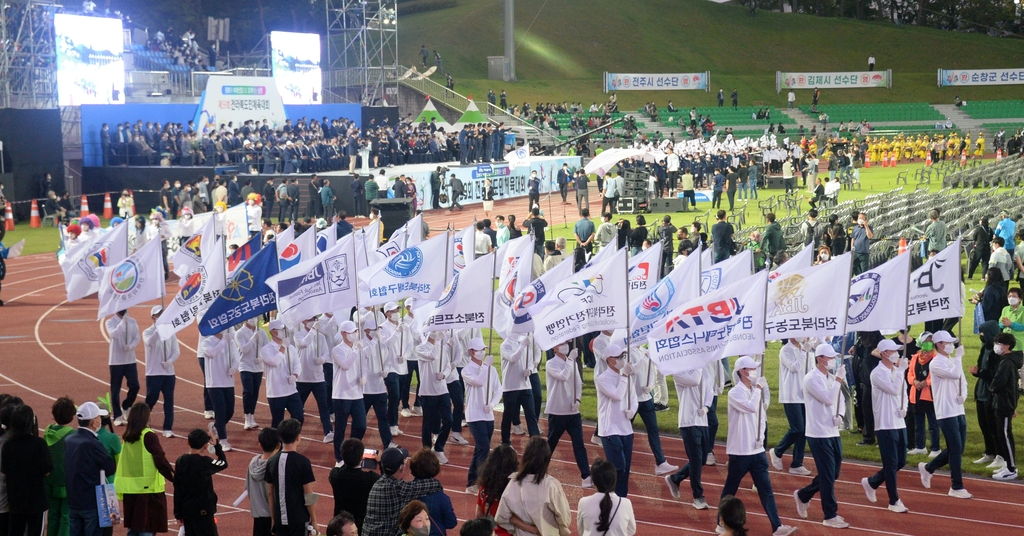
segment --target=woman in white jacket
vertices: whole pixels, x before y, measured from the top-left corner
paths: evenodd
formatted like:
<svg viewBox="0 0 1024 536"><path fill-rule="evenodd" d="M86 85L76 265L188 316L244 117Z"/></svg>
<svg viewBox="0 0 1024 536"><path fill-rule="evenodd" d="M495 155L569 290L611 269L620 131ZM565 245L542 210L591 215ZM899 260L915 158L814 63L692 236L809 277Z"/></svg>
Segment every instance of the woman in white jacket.
<svg viewBox="0 0 1024 536"><path fill-rule="evenodd" d="M495 519L499 525L507 530L514 536L529 534L537 534L541 536L566 536L570 534L569 524L571 515L567 499L561 484L558 480L547 474L551 452L545 437L533 436L528 443L521 460L519 471L511 476L511 480L502 495Z"/></svg>
<svg viewBox="0 0 1024 536"><path fill-rule="evenodd" d="M592 464L591 477L599 493L581 498L578 505L577 522L577 530L581 536L633 536L636 532L636 521L631 502L628 498L619 497L614 493L617 477L615 466L609 462L599 458Z"/></svg>

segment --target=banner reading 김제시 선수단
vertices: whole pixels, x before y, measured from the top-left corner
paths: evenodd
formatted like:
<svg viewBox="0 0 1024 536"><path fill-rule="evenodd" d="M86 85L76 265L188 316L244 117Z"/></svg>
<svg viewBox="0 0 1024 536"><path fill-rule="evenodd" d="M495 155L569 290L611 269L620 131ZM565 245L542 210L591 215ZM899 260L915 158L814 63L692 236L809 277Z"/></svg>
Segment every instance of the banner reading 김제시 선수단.
<svg viewBox="0 0 1024 536"><path fill-rule="evenodd" d="M883 71L835 72L777 72L776 88L779 93L784 89L845 88L892 88L892 70Z"/></svg>

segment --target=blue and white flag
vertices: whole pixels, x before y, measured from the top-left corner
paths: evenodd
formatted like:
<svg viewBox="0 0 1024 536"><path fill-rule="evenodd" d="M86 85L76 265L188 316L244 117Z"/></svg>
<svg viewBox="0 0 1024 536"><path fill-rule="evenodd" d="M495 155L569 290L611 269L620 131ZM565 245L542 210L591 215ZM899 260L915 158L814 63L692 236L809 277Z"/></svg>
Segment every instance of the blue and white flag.
<svg viewBox="0 0 1024 536"><path fill-rule="evenodd" d="M712 265L706 265L702 263L701 292L706 294L727 286L750 276L752 267L752 250L745 249L739 253L727 259Z"/></svg>
<svg viewBox="0 0 1024 536"><path fill-rule="evenodd" d="M457 273L464 269L474 260L475 252L475 225L469 225L464 229L455 234L453 240L453 252L454 272Z"/></svg>
<svg viewBox="0 0 1024 536"><path fill-rule="evenodd" d="M529 310L535 304L546 297L547 293L572 276L574 266L570 259L557 264L538 278L534 280L521 292L517 296L513 302L511 308L502 310L495 313L511 315L511 333L529 333L534 331L534 322Z"/></svg>
<svg viewBox="0 0 1024 536"><path fill-rule="evenodd" d="M911 253L905 252L875 268L857 275L851 281L850 288L848 317L846 331L898 330L907 327L907 308L911 269Z"/></svg>
<svg viewBox="0 0 1024 536"><path fill-rule="evenodd" d="M334 246L337 242L337 221L330 226L316 233L316 253L319 254Z"/></svg>
<svg viewBox="0 0 1024 536"><path fill-rule="evenodd" d="M356 298L354 246L352 234L341 239L330 249L277 274L267 280L267 285L277 294L278 316L288 326L293 326L320 313L346 310L356 305Z"/></svg>
<svg viewBox="0 0 1024 536"><path fill-rule="evenodd" d="M512 328L512 316L508 314L516 297L528 286L532 279L532 272L535 240L531 234L508 241L499 248L496 263L498 282L495 310L494 329L503 337L507 337Z"/></svg>
<svg viewBox="0 0 1024 536"><path fill-rule="evenodd" d="M180 284L180 288L156 322L157 330L162 340L166 340L199 319L217 298L225 287L225 260L219 255L206 255L202 265L191 272ZM213 248L221 248L220 238L214 243Z"/></svg>
<svg viewBox="0 0 1024 536"><path fill-rule="evenodd" d="M237 269L219 296L210 306L199 322L200 335L208 336L213 335L248 319L277 309L276 293L265 282L279 273L277 250L272 245L261 249Z"/></svg>
<svg viewBox="0 0 1024 536"><path fill-rule="evenodd" d="M934 256L911 274L910 295L906 310L909 325L940 319L964 316L964 293L961 281L961 241L958 237L956 241Z"/></svg>
<svg viewBox="0 0 1024 536"><path fill-rule="evenodd" d="M184 284L187 275L201 266L205 255L211 255L222 256L221 246L217 245L216 218L210 217L195 234L185 240L174 254L171 260L173 267L172 271L180 278L179 284Z"/></svg>
<svg viewBox="0 0 1024 536"><path fill-rule="evenodd" d="M630 305L630 347L646 343L649 332L671 311L683 304L700 296L699 285L701 276L700 263L701 255L694 253L685 258L682 263L654 285L646 292L633 299Z"/></svg>
<svg viewBox="0 0 1024 536"><path fill-rule="evenodd" d="M446 232L415 246L407 248L390 258L379 262L358 272L358 302L360 306L378 305L407 298L414 298L420 300L438 300L446 289L451 243L451 234Z"/></svg>
<svg viewBox="0 0 1024 536"><path fill-rule="evenodd" d="M518 167L529 167L531 162L529 144L527 143L521 147L505 155L504 159L509 165L509 170L514 170Z"/></svg>
<svg viewBox="0 0 1024 536"><path fill-rule="evenodd" d="M422 331L427 332L450 329L477 328L491 327L492 307L494 298L493 285L493 268L495 253L491 252L454 275L441 298L425 311L422 317Z"/></svg>

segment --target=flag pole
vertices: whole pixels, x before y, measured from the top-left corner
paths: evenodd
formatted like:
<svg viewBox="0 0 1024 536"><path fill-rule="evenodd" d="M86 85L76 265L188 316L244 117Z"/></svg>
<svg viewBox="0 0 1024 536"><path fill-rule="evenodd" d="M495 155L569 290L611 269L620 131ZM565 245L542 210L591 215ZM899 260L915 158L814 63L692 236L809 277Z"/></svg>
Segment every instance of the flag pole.
<svg viewBox="0 0 1024 536"><path fill-rule="evenodd" d="M624 261L626 269L627 279L625 284L626 304L627 313L626 316L626 342L627 346L626 350L627 362L630 362L631 336L630 316L628 312L630 300L629 295L629 279L628 275L629 269L629 259L628 255L624 254ZM632 401L632 376L627 376L627 415Z"/></svg>
<svg viewBox="0 0 1024 536"><path fill-rule="evenodd" d="M494 274L497 268L497 253L494 253L492 260L492 267L489 279L491 280L490 291L490 303L489 332L487 350L490 354L493 342L494 330L493 320L494 314L494 297L495 293L494 288ZM488 371L488 377L486 393L486 400L490 401L490 376ZM463 246L465 251L465 243Z"/></svg>

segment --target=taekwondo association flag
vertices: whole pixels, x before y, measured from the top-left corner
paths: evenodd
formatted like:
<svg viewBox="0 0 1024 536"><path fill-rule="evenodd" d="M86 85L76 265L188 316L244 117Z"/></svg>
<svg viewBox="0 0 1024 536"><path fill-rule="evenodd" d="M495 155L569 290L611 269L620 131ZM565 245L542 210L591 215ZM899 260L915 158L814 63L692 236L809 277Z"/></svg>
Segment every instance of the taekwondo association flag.
<svg viewBox="0 0 1024 536"><path fill-rule="evenodd" d="M204 255L220 255L220 251L215 249L217 236L216 229L216 219L209 217L199 230L185 241L177 250L171 260L173 265L173 271L180 279L178 284L183 285L187 275L203 264Z"/></svg>
<svg viewBox="0 0 1024 536"><path fill-rule="evenodd" d="M849 280L853 254L847 253L817 266L802 269L779 277L769 286L764 327L766 340L777 340L798 337L821 337L842 336L847 332L846 325L848 310L847 291L840 282Z"/></svg>
<svg viewBox="0 0 1024 536"><path fill-rule="evenodd" d="M932 320L958 317L962 317L964 313L963 293L960 278L961 274L960 255L960 238L954 243L950 245L930 259L922 266L913 272L910 283L910 295L907 307L907 325L912 325Z"/></svg>
<svg viewBox="0 0 1024 536"><path fill-rule="evenodd" d="M658 281L661 265L663 243L659 240L649 248L630 258L628 273L630 293L644 293Z"/></svg>
<svg viewBox="0 0 1024 536"><path fill-rule="evenodd" d="M560 285L563 289L555 295L556 304L534 316L536 341L542 348L549 349L560 343L589 332L619 329L626 326L628 310L627 263L626 253L624 249L617 252L600 265L594 267L596 274L580 276L586 271L575 274L569 281L570 285Z"/></svg>
<svg viewBox="0 0 1024 536"><path fill-rule="evenodd" d="M698 298L701 275L700 265L701 255L692 254L650 289L631 302L629 313L631 317L629 346L640 345L647 341L648 335L667 314L684 303Z"/></svg>
<svg viewBox="0 0 1024 536"><path fill-rule="evenodd" d="M99 284L99 300L98 319L102 319L117 312L148 301L159 298L165 294L161 240L151 240L132 255L104 269Z"/></svg>
<svg viewBox="0 0 1024 536"><path fill-rule="evenodd" d="M867 331L901 329L907 326L907 302L912 254L905 252L872 270L862 273L853 278L850 285L849 311L846 331Z"/></svg>
<svg viewBox="0 0 1024 536"><path fill-rule="evenodd" d="M453 253L454 272L457 273L465 268L474 260L475 252L475 225L470 225L454 235L453 244Z"/></svg>
<svg viewBox="0 0 1024 536"><path fill-rule="evenodd" d="M714 265L702 265L701 292L705 294L730 285L736 282L747 278L751 275L752 259L752 250L745 249L739 253Z"/></svg>
<svg viewBox="0 0 1024 536"><path fill-rule="evenodd" d="M100 288L104 270L111 265L121 262L127 255L127 234L129 225L123 223L107 233L96 236L77 246L68 252L60 264L65 280L67 300L72 302L97 292Z"/></svg>
<svg viewBox="0 0 1024 536"><path fill-rule="evenodd" d="M412 298L431 301L439 299L446 287L451 241L451 234L446 232L428 240L403 250L389 259L386 259L358 272L358 305L363 306L378 305L407 298ZM336 308L327 310L340 310Z"/></svg>
<svg viewBox="0 0 1024 536"><path fill-rule="evenodd" d="M316 253L319 254L334 246L337 241L337 221L330 226L318 232L317 231L316 246Z"/></svg>
<svg viewBox="0 0 1024 536"><path fill-rule="evenodd" d="M559 263L533 281L521 292L517 296L513 302L511 308L498 311L494 314L502 314L511 315L511 333L530 333L534 331L534 324L532 316L529 311L537 302L544 299L549 291L573 275L573 263L571 259Z"/></svg>
<svg viewBox="0 0 1024 536"><path fill-rule="evenodd" d="M235 245L240 246L249 240L249 230L248 221L247 206L244 202L228 209L223 213L217 216L219 229L219 233L225 237L227 246Z"/></svg>
<svg viewBox="0 0 1024 536"><path fill-rule="evenodd" d="M527 143L521 147L505 155L504 160L508 162L510 171L515 169L518 167L530 167L530 153L529 144Z"/></svg>
<svg viewBox="0 0 1024 536"><path fill-rule="evenodd" d="M491 326L492 303L494 299L493 286L493 266L495 253L493 251L454 275L440 300L428 307L423 317L422 332L428 332L447 329L485 328ZM490 299L483 299L486 295Z"/></svg>
<svg viewBox="0 0 1024 536"><path fill-rule="evenodd" d="M265 282L271 277L278 274L279 268L276 250L272 244L259 250L251 258L238 268L219 296L210 306L199 322L200 335L207 336L213 335L246 320L277 309L276 294Z"/></svg>
<svg viewBox="0 0 1024 536"><path fill-rule="evenodd" d="M247 243L242 245L229 255L227 261L227 273L226 277L229 279L233 277L237 269L241 267L245 262L261 250L262 244L261 235L257 233Z"/></svg>
<svg viewBox="0 0 1024 536"><path fill-rule="evenodd" d="M767 272L762 272L687 302L668 313L662 321L655 325L648 336L649 354L661 373L666 376L702 368L706 364L724 357L763 353L765 348L765 341L763 324L767 281Z"/></svg>
<svg viewBox="0 0 1024 536"><path fill-rule="evenodd" d="M814 253L813 243L807 245L799 252L769 274L769 281L773 281L781 276L786 275L795 271L812 266Z"/></svg>
<svg viewBox="0 0 1024 536"><path fill-rule="evenodd" d="M532 273L534 250L534 238L531 234L508 241L499 248L497 262L497 270L498 284L493 328L504 338L511 334L512 318L507 312L512 306L514 299L525 289L532 279Z"/></svg>
<svg viewBox="0 0 1024 536"><path fill-rule="evenodd" d="M316 253L316 232L312 229L308 229L292 241L285 245L277 245L280 252L280 269L283 271L287 270L306 260L311 259Z"/></svg>
<svg viewBox="0 0 1024 536"><path fill-rule="evenodd" d="M206 255L203 264L186 277L180 286L181 288L166 307L164 312L156 321L157 330L162 340L166 340L202 317L203 314L220 294L225 287L225 261L221 259L220 255ZM214 244L217 248L221 247L219 240Z"/></svg>
<svg viewBox="0 0 1024 536"><path fill-rule="evenodd" d="M356 305L356 289L354 277L355 270L353 240L350 234L337 242L334 247L268 279L266 283L277 294L278 316L288 326L293 326L320 313L346 310Z"/></svg>

